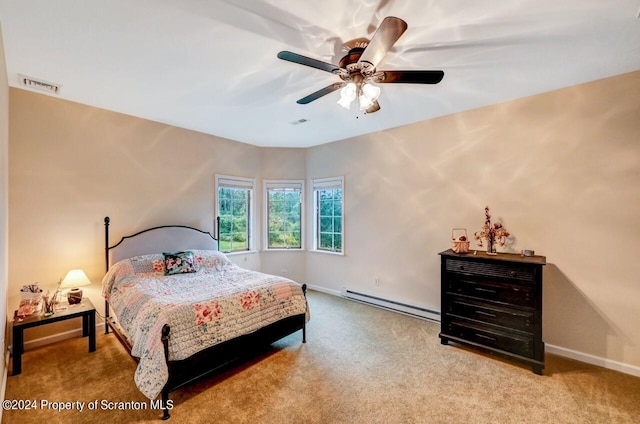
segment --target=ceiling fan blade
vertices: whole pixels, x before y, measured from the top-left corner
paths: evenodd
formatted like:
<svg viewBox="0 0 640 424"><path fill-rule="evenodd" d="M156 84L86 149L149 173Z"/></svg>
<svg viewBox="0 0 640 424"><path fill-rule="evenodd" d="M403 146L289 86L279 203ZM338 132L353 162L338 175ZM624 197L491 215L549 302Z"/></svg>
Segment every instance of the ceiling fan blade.
<svg viewBox="0 0 640 424"><path fill-rule="evenodd" d="M294 53L287 51L282 51L277 54L277 57L283 60L292 62L300 64L311 67L335 74L339 73L340 69L338 66Z"/></svg>
<svg viewBox="0 0 640 424"><path fill-rule="evenodd" d="M370 114L378 111L380 108L379 102L376 99L370 107L365 110L365 114Z"/></svg>
<svg viewBox="0 0 640 424"><path fill-rule="evenodd" d="M437 84L444 78L444 72L440 70L410 70L408 71L379 71L374 74L373 81L380 83L403 83L426 84Z"/></svg>
<svg viewBox="0 0 640 424"><path fill-rule="evenodd" d="M400 37L407 30L407 23L401 19L394 17L386 17L382 22L372 37L370 42L360 57L358 63L360 63L363 69L370 67L376 67L382 59Z"/></svg>
<svg viewBox="0 0 640 424"><path fill-rule="evenodd" d="M343 87L347 83L343 82L338 82L328 86L309 95L297 101L298 104L307 104L317 99L333 92Z"/></svg>

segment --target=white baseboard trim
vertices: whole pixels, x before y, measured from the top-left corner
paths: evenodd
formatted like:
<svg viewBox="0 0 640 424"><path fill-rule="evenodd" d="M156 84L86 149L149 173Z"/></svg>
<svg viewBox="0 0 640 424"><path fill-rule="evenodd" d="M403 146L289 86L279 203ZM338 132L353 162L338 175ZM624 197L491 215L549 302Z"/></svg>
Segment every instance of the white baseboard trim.
<svg viewBox="0 0 640 424"><path fill-rule="evenodd" d="M311 290L312 290L332 295L340 297L342 293L338 290L333 290L307 283L307 287Z"/></svg>
<svg viewBox="0 0 640 424"><path fill-rule="evenodd" d="M26 350L35 348L58 342L64 340L82 336L82 328L76 328L78 329L69 330L64 332L58 333L24 342L24 349ZM104 328L104 322L96 323L96 334L98 334L99 330ZM12 352L13 346L10 346L11 352Z"/></svg>
<svg viewBox="0 0 640 424"><path fill-rule="evenodd" d="M70 330L60 333L58 333L36 339L30 340L24 342L24 349L26 350L35 348L54 343L60 341L76 337L80 337L82 333L82 328L78 329Z"/></svg>
<svg viewBox="0 0 640 424"><path fill-rule="evenodd" d="M545 344L545 349L546 353L554 354L560 356L586 363L617 371L638 377L640 377L640 367L605 358L585 353L562 347L549 344Z"/></svg>
<svg viewBox="0 0 640 424"><path fill-rule="evenodd" d="M2 385L0 391L0 401L4 401L5 399L7 381L8 377L8 373L10 357L10 352L8 348L5 352L4 359L4 370L2 378ZM2 420L3 407L0 411L0 424Z"/></svg>

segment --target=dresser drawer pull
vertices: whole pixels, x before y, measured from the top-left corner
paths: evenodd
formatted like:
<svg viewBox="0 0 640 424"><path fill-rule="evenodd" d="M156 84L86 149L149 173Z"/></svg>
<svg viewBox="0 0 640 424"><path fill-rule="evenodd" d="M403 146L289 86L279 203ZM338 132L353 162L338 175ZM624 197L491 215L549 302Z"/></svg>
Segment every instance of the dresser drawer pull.
<svg viewBox="0 0 640 424"><path fill-rule="evenodd" d="M488 289L480 287L475 287L474 290L479 291L492 293L496 293L498 292L494 289Z"/></svg>
<svg viewBox="0 0 640 424"><path fill-rule="evenodd" d="M518 274L514 271L512 271L509 273L510 277L516 277L517 275Z"/></svg>
<svg viewBox="0 0 640 424"><path fill-rule="evenodd" d="M493 341L497 341L497 339L492 337L477 333L475 333L476 336L482 338L487 339Z"/></svg>
<svg viewBox="0 0 640 424"><path fill-rule="evenodd" d="M478 314L486 316L495 318L496 316L496 314L485 312L480 310L476 310L475 313Z"/></svg>

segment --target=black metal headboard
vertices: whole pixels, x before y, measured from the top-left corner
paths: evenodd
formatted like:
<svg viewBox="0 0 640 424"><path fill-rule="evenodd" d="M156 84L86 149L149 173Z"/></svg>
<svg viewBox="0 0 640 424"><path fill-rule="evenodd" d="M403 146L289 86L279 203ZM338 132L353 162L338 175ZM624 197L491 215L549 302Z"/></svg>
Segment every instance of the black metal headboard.
<svg viewBox="0 0 640 424"><path fill-rule="evenodd" d="M193 227L181 225L166 225L149 228L131 235L123 236L115 245L109 246L109 233L110 217L104 217L105 229L105 270L108 271L111 263L111 258L116 249L123 250L121 254L114 256L118 260L140 255L168 251L189 249L200 249L219 250L219 239L220 217L216 218L216 232L217 238L210 233ZM137 237L135 241L129 241Z"/></svg>

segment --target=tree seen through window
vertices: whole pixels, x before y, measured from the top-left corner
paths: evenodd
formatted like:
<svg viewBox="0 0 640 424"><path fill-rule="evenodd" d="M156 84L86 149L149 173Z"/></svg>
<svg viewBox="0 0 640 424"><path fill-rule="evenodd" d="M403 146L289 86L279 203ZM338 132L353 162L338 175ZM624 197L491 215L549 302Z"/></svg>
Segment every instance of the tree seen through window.
<svg viewBox="0 0 640 424"><path fill-rule="evenodd" d="M249 215L250 189L219 187L218 192L218 206L220 221L219 247L221 251L228 252L249 250Z"/></svg>
<svg viewBox="0 0 640 424"><path fill-rule="evenodd" d="M267 217L268 225L268 248L282 248L286 249L293 248L301 248L301 215L302 211L301 204L301 191L293 188L272 188L267 190L267 195L268 213Z"/></svg>
<svg viewBox="0 0 640 424"><path fill-rule="evenodd" d="M342 252L342 189L321 189L316 191L317 215L318 222L317 225L317 248L320 250L326 250L334 252Z"/></svg>

